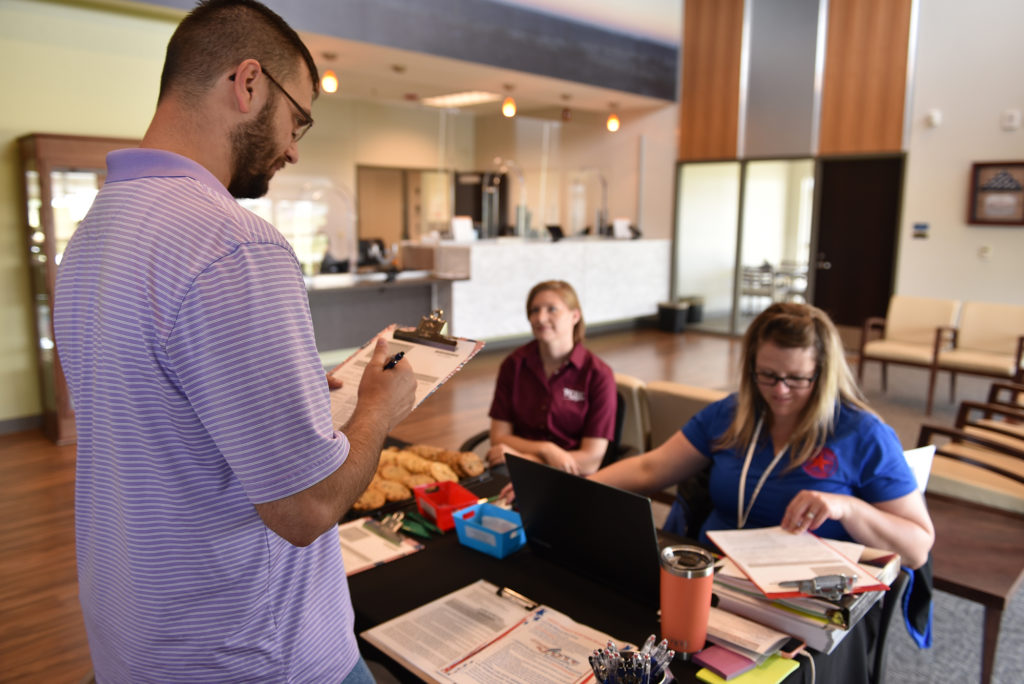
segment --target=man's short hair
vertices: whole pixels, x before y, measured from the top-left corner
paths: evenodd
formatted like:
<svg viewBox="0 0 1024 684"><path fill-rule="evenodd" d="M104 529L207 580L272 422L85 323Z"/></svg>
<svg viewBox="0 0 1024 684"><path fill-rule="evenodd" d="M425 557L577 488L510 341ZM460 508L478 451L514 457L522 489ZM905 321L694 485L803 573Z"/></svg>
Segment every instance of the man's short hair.
<svg viewBox="0 0 1024 684"><path fill-rule="evenodd" d="M294 30L277 14L256 0L202 0L181 22L169 41L161 80L159 98L163 99L172 89L187 100L196 100L208 91L222 77L246 59L255 59L277 79L284 80L295 75L297 57L304 59L316 94L319 79L315 63L308 49Z"/></svg>

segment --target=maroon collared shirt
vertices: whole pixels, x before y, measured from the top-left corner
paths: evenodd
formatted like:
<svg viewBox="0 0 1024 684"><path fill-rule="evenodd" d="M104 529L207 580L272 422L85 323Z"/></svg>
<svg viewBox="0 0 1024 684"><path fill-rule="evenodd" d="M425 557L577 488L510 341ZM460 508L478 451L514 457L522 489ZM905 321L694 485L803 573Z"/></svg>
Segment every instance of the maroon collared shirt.
<svg viewBox="0 0 1024 684"><path fill-rule="evenodd" d="M552 442L567 450L578 449L584 436L613 440L617 402L617 391L613 372L610 367L581 344L575 346L565 365L549 378L544 373L538 342L534 340L511 353L502 363L489 415L493 419L510 422L515 435L526 439Z"/></svg>

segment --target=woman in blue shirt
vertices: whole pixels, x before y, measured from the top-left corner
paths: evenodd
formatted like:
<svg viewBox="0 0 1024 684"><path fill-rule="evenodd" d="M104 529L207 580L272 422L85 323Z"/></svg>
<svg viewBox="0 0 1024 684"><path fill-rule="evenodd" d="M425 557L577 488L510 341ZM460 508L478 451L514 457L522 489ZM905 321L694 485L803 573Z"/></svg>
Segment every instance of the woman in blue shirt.
<svg viewBox="0 0 1024 684"><path fill-rule="evenodd" d="M593 479L636 492L651 493L695 475L710 463L710 491L713 509L702 531L778 525L796 534L808 530L827 537L845 539L899 553L904 563L915 569L926 562L935 534L926 506L894 432L870 410L855 384L834 325L823 311L805 304L783 303L772 305L754 320L744 337L742 373L739 392L704 409L662 445L642 455L620 461L592 475Z"/></svg>

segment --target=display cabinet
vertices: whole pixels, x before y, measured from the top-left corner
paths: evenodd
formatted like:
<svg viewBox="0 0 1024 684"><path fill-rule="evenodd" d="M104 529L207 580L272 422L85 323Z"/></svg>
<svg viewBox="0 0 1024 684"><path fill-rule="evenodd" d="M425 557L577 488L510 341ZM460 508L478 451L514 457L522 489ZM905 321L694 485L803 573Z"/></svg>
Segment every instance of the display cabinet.
<svg viewBox="0 0 1024 684"><path fill-rule="evenodd" d="M106 154L114 149L138 146L138 140L46 134L30 134L18 139L23 172L23 203L29 260L30 290L36 329L35 341L37 349L44 432L59 445L74 442L76 438L75 423L67 386L57 355L53 333L53 296L57 270L64 250L79 221L83 218L105 178Z"/></svg>

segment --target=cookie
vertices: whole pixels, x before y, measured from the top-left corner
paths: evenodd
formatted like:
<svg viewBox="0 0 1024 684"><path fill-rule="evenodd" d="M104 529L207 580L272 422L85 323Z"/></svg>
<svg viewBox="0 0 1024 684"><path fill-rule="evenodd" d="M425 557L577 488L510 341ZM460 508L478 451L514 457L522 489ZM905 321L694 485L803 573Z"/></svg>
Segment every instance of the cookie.
<svg viewBox="0 0 1024 684"><path fill-rule="evenodd" d="M373 489L377 490L383 493L387 501L399 501L410 498L412 494L411 490L406 486L400 482L388 479L383 479L373 484Z"/></svg>
<svg viewBox="0 0 1024 684"><path fill-rule="evenodd" d="M428 473L430 469L431 461L410 451L399 451L397 454L397 464L412 473Z"/></svg>
<svg viewBox="0 0 1024 684"><path fill-rule="evenodd" d="M459 478L452 468L445 464L440 462L432 462L430 468L430 473L434 480L438 482L446 481L457 482Z"/></svg>
<svg viewBox="0 0 1024 684"><path fill-rule="evenodd" d="M363 511L372 510L381 507L386 503L386 497L384 493L378 489L369 486L357 499L351 507L355 510Z"/></svg>

